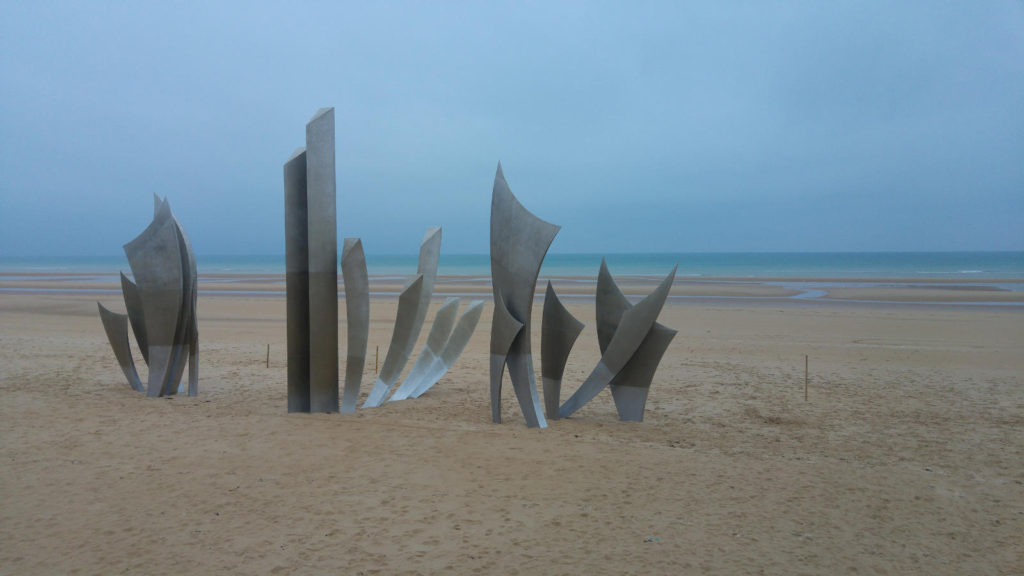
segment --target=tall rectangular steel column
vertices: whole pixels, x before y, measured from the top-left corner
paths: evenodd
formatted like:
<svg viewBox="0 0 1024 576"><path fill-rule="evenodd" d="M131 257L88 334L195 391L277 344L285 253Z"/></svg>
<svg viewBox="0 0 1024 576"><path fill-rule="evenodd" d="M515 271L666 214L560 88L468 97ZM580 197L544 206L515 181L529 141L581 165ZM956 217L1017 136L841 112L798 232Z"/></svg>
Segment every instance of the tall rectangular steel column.
<svg viewBox="0 0 1024 576"><path fill-rule="evenodd" d="M287 396L289 412L310 412L309 297L309 278L306 155L305 148L299 148L284 165L286 260L287 334Z"/></svg>
<svg viewBox="0 0 1024 576"><path fill-rule="evenodd" d="M337 412L339 408L338 317L338 292L337 273L339 265L337 246L334 116L334 108L323 108L316 113L306 126L306 173L309 279L309 342L310 412Z"/></svg>

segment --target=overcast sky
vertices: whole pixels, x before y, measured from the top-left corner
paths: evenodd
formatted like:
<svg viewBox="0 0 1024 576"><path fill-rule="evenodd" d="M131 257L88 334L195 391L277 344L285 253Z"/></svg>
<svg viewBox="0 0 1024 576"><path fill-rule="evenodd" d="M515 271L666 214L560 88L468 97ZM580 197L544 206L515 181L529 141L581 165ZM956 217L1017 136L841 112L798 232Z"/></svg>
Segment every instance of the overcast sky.
<svg viewBox="0 0 1024 576"><path fill-rule="evenodd" d="M1024 250L1024 3L1016 0L949 2L495 2L299 3L0 2L0 255L114 255L149 223L153 193L167 196L198 254L283 254L283 163L304 140L304 125L319 107L335 106L339 237L360 236L368 253L414 253L428 225L443 225L445 253L487 253L491 185L499 159L513 191L537 216L562 226L552 252L802 251L819 250Z"/></svg>

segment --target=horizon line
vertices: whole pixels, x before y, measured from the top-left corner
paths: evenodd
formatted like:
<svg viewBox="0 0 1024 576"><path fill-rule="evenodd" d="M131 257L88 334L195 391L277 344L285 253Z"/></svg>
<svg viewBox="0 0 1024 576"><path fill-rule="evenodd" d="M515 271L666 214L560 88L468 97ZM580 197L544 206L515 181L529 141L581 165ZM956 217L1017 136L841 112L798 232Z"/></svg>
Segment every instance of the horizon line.
<svg viewBox="0 0 1024 576"><path fill-rule="evenodd" d="M902 250L896 249L868 250L843 249L845 250L748 250L654 251L644 252L632 251L610 252L589 252L559 251L548 252L547 256L579 256L692 255L789 254L970 254L1001 253L1008 254L1019 253L1024 254L1024 249L977 249L955 250ZM8 255L0 254L0 259L47 258L102 258L123 256L123 253L103 253L101 254L22 254ZM285 253L211 253L196 253L197 257L284 257ZM399 253L395 252L366 252L367 257L402 257L417 256L418 252ZM489 256L489 252L442 252L441 257L450 256Z"/></svg>

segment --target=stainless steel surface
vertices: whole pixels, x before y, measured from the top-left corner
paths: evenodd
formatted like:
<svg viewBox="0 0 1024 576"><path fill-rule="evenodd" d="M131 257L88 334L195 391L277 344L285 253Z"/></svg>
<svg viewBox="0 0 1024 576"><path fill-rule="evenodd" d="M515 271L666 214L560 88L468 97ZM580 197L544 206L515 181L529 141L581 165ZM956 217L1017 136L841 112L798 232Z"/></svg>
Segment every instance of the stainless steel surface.
<svg viewBox="0 0 1024 576"><path fill-rule="evenodd" d="M443 305L437 310L426 342L413 366L404 380L390 397L389 401L405 400L415 391L438 358L441 351L447 342L454 326L459 303L459 297L447 298Z"/></svg>
<svg viewBox="0 0 1024 576"><path fill-rule="evenodd" d="M345 295L347 335L347 351L344 390L342 395L341 413L350 413L355 411L365 362L368 342L370 303L367 268L361 240L357 238L345 238L341 262Z"/></svg>
<svg viewBox="0 0 1024 576"><path fill-rule="evenodd" d="M107 336L116 358L131 388L139 392L145 392L138 375L131 353L128 332L128 316L110 311L98 302L99 313Z"/></svg>
<svg viewBox="0 0 1024 576"><path fill-rule="evenodd" d="M339 407L338 316L338 273L334 114L334 108L323 108L306 124L306 182L309 289L309 408L311 412L337 412Z"/></svg>
<svg viewBox="0 0 1024 576"><path fill-rule="evenodd" d="M310 391L309 387L310 367L309 344L310 333L308 235L306 180L306 150L302 147L296 150L283 166L286 264L287 402L288 412L310 412Z"/></svg>
<svg viewBox="0 0 1024 576"><path fill-rule="evenodd" d="M136 282L131 281L122 272L121 280L127 315L114 314L100 304L100 313L111 344L131 387L145 390L148 396L161 396L177 393L187 362L189 367L188 393L193 396L198 393L198 333L196 317L197 283L195 257L184 229L172 214L168 202L155 196L155 211L153 220L140 235L123 246ZM128 335L129 321L149 370L146 385L142 384L131 356Z"/></svg>
<svg viewBox="0 0 1024 576"><path fill-rule="evenodd" d="M548 281L543 309L541 333L541 369L545 414L548 419L557 419L560 401L560 394L565 365L572 348L584 325L569 312L558 298L550 281Z"/></svg>
<svg viewBox="0 0 1024 576"><path fill-rule="evenodd" d="M441 234L441 227L430 227L427 231L421 244L417 272L420 284L418 300L400 298L394 333L382 367L374 386L363 407L374 407L382 404L388 392L399 378L415 346L427 311L435 280L440 256ZM397 329L399 325L403 326L402 330Z"/></svg>
<svg viewBox="0 0 1024 576"><path fill-rule="evenodd" d="M175 346L176 356L174 367L171 377L173 382L180 382L185 367L186 355L189 362L189 374L187 392L191 398L198 395L198 335L196 306L197 302L197 269L194 254L188 237L180 223L172 213L170 217L176 228L181 256L183 276L182 283L184 292L181 313L177 329Z"/></svg>
<svg viewBox="0 0 1024 576"><path fill-rule="evenodd" d="M501 423L501 397L502 381L509 349L513 342L523 329L523 323L513 317L505 305L499 289L495 289L494 296L494 308L490 344L491 348L490 361L490 403L492 414L492 422Z"/></svg>
<svg viewBox="0 0 1024 576"><path fill-rule="evenodd" d="M505 366L509 367L510 379L528 426L545 427L546 423L537 393L531 355L530 329L533 298L540 267L548 249L560 227L541 220L523 207L512 193L506 181L500 163L496 172L492 193L490 236L491 272L495 306L491 340L491 396L492 418L500 423L500 403L502 376ZM510 342L506 342L511 326L504 316L509 316L522 325Z"/></svg>
<svg viewBox="0 0 1024 576"><path fill-rule="evenodd" d="M584 382L576 391L559 409L559 416L563 418L573 414L603 390L624 367L640 346L653 326L664 304L675 277L676 267L654 291L634 306L624 311L596 367ZM599 317L599 330L601 322Z"/></svg>
<svg viewBox="0 0 1024 576"><path fill-rule="evenodd" d="M410 397L416 398L423 394L439 381L455 363L464 350L475 330L481 316L483 305L482 299L471 302L459 317L454 329L434 363Z"/></svg>
<svg viewBox="0 0 1024 576"><path fill-rule="evenodd" d="M642 422L649 386L664 354L675 335L675 331L656 322L628 362L610 382L610 387L615 404L621 420ZM617 327L623 312L632 306L618 287L608 269L606 264L603 260L598 276L596 305L598 322L598 335L600 350L604 353ZM638 392L633 388L643 388L644 392Z"/></svg>
<svg viewBox="0 0 1024 576"><path fill-rule="evenodd" d="M151 397L161 396L177 391L178 382L173 380L177 351L179 321L183 312L183 301L185 296L183 264L177 228L171 217L168 203L164 201L152 223L136 238L124 246L142 304L144 319L149 350L149 373L146 387L147 395Z"/></svg>
<svg viewBox="0 0 1024 576"><path fill-rule="evenodd" d="M122 291L129 321L137 343L144 360L148 366L149 358L148 340L146 336L144 315L142 305L142 301L139 295L137 286L121 271L120 278L121 276Z"/></svg>
<svg viewBox="0 0 1024 576"><path fill-rule="evenodd" d="M404 288L399 297L398 307L390 347L387 353L387 358L392 358L392 354L402 354L401 350L395 350L396 343L400 346L406 342L413 330L416 314L416 308L419 304L423 286L423 274L418 274ZM401 366L397 360L393 360L389 363L386 359L374 386L364 403L362 408L379 406L385 399L391 387L397 378L396 366Z"/></svg>

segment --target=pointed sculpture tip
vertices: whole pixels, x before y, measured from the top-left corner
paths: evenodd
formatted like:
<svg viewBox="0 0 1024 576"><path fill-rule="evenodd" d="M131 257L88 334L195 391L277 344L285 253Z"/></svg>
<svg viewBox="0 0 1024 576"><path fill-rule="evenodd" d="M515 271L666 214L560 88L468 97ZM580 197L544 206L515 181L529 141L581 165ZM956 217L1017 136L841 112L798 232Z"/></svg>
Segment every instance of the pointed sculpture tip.
<svg viewBox="0 0 1024 576"><path fill-rule="evenodd" d="M442 228L441 226L431 226L427 228L423 241L424 243L428 240L433 236L441 234Z"/></svg>
<svg viewBox="0 0 1024 576"><path fill-rule="evenodd" d="M343 263L349 255L355 251L362 252L361 242L361 238L344 238L342 253L340 260Z"/></svg>
<svg viewBox="0 0 1024 576"><path fill-rule="evenodd" d="M409 277L406 281L402 289L403 293L412 288L416 283L422 284L424 274L420 273Z"/></svg>
<svg viewBox="0 0 1024 576"><path fill-rule="evenodd" d="M287 160L286 164L294 160L298 157L306 152L306 147L302 146L295 149L295 150Z"/></svg>
<svg viewBox="0 0 1024 576"><path fill-rule="evenodd" d="M511 195L518 203L518 201L512 193L509 185L504 175L501 164L499 161L494 179L492 197L495 197L500 194L503 195Z"/></svg>
<svg viewBox="0 0 1024 576"><path fill-rule="evenodd" d="M325 115L329 114L333 115L334 107L326 107L324 108L320 108L313 116L308 123L312 123L320 118Z"/></svg>
<svg viewBox="0 0 1024 576"><path fill-rule="evenodd" d="M670 290L673 285L674 285L674 281L678 266L678 263L672 270L665 278L662 283L662 285L666 286L666 290Z"/></svg>
<svg viewBox="0 0 1024 576"><path fill-rule="evenodd" d="M153 218L156 219L159 215L163 206L167 201L166 196L162 199L157 193L153 193L154 207Z"/></svg>
<svg viewBox="0 0 1024 576"><path fill-rule="evenodd" d="M554 238L561 229L560 225L553 224L539 217L524 206L512 191L504 176L501 164L499 163L492 190L492 207L491 211L492 223L492 239L494 238L493 225L495 214L495 207L500 204L512 204L503 210L526 213L523 215L518 215L514 218L525 218L526 222L538 221L534 226L538 224L545 229L545 234L550 234L550 238L546 240L547 245L541 254L541 260Z"/></svg>
<svg viewBox="0 0 1024 576"><path fill-rule="evenodd" d="M155 208L154 216L154 220L159 216L166 212L169 216L171 212L169 202L165 196L160 202L159 206Z"/></svg>

